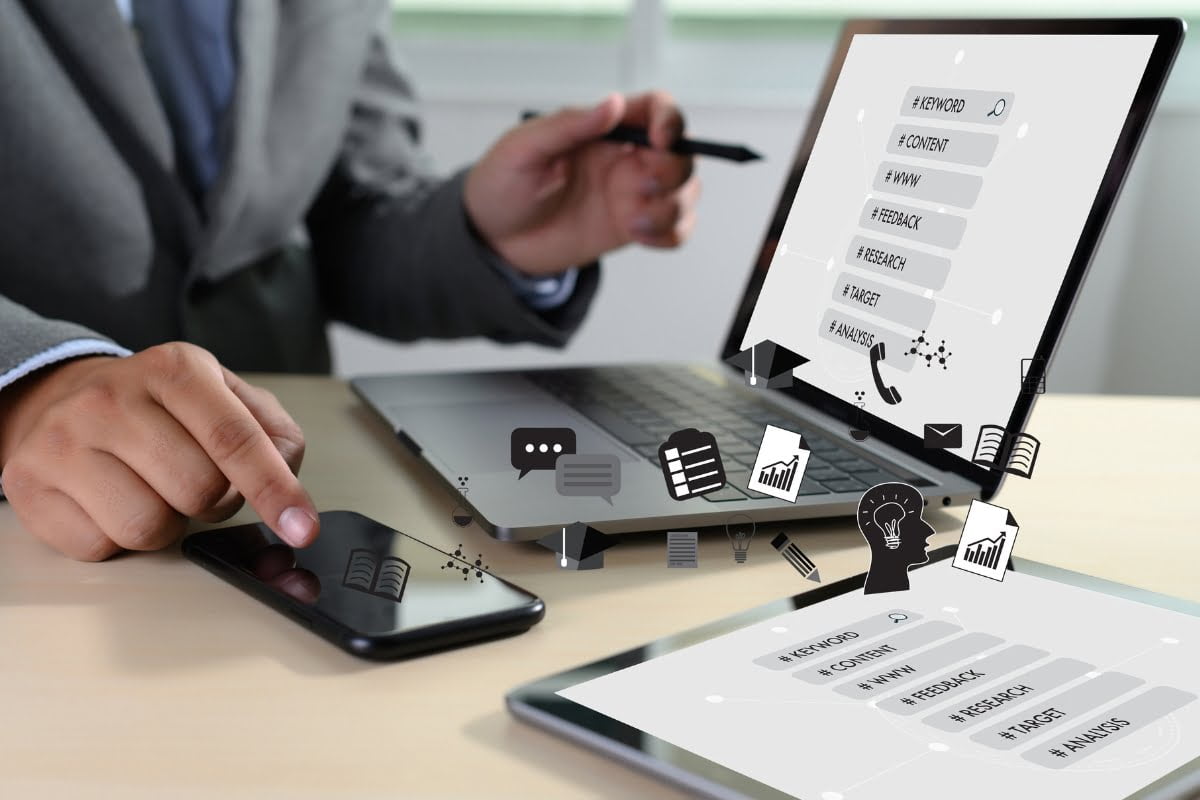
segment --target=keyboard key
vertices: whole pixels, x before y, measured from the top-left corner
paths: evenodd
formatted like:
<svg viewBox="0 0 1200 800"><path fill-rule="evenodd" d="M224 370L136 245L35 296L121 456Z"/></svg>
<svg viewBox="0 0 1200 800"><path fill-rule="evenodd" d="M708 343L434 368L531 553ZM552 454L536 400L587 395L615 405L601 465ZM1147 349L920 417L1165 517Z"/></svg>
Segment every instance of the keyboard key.
<svg viewBox="0 0 1200 800"><path fill-rule="evenodd" d="M871 486L881 483L891 482L899 480L898 477L882 470L876 470L872 472L860 472L854 473L853 477L858 480L866 483Z"/></svg>
<svg viewBox="0 0 1200 800"><path fill-rule="evenodd" d="M726 502L747 499L746 495L733 486L727 484L726 486L719 490L709 492L700 496L704 499L710 502Z"/></svg>
<svg viewBox="0 0 1200 800"><path fill-rule="evenodd" d="M808 467L805 472L805 477L820 481L840 480L851 476L833 467L826 467L818 468Z"/></svg>
<svg viewBox="0 0 1200 800"><path fill-rule="evenodd" d="M804 478L801 483L798 492L798 496L821 494L829 493L830 490L825 487L822 483L810 476L806 470Z"/></svg>
<svg viewBox="0 0 1200 800"><path fill-rule="evenodd" d="M657 436L651 434L630 422L624 417L603 406L576 404L575 409L605 430L624 443L632 445L654 443L660 443Z"/></svg>
<svg viewBox="0 0 1200 800"><path fill-rule="evenodd" d="M858 459L854 461L836 462L838 467L843 470L850 473L867 472L873 471L878 469L877 465L862 459Z"/></svg>
<svg viewBox="0 0 1200 800"><path fill-rule="evenodd" d="M864 490L869 487L861 481L851 478L828 481L823 482L826 488L835 493L842 492L851 492Z"/></svg>
<svg viewBox="0 0 1200 800"><path fill-rule="evenodd" d="M803 437L813 453L826 453L841 450L833 441L817 436L807 436Z"/></svg>

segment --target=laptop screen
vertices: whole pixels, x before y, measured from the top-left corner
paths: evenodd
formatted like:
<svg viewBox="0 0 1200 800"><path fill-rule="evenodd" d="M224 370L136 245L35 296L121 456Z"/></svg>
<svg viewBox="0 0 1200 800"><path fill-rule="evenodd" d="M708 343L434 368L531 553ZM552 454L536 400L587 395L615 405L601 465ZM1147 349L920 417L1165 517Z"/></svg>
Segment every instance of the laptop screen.
<svg viewBox="0 0 1200 800"><path fill-rule="evenodd" d="M1157 35L855 34L850 40L817 132L785 220L776 219L774 249L740 346L771 340L812 360L794 371L797 379L938 446L962 444L948 451L967 462L994 457L1021 393L1038 393L1042 368L1034 359L1155 46Z"/></svg>

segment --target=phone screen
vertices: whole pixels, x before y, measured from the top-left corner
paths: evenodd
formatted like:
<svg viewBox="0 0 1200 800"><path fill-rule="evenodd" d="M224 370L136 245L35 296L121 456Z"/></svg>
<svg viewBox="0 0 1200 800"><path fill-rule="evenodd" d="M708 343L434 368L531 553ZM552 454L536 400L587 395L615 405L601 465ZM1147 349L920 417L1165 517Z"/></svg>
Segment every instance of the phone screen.
<svg viewBox="0 0 1200 800"><path fill-rule="evenodd" d="M354 512L337 511L321 513L321 534L309 548L291 548L262 524L240 526L195 534L184 541L185 554L229 580L259 596L270 595L318 629L336 627L345 633L374 638L391 636L445 623L466 623L478 617L492 617L502 621L526 616L526 628L541 618L541 600L487 572L483 559L468 551L458 558Z"/></svg>

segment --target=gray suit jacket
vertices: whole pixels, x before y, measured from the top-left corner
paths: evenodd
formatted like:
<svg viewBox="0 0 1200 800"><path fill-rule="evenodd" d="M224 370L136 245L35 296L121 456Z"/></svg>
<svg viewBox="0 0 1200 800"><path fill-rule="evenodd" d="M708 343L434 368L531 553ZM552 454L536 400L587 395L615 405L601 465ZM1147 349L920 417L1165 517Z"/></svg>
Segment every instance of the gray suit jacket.
<svg viewBox="0 0 1200 800"><path fill-rule="evenodd" d="M385 0L245 0L238 5L233 28L238 77L228 117L224 171L199 208L177 177L170 129L133 37L111 0L0 0L0 370L0 374L53 345L81 337L107 337L133 350L179 338L207 347L234 370L326 371L330 365L323 324L334 318L394 339L480 335L561 346L581 320L599 279L595 267L583 270L573 300L553 312L538 314L517 298L471 230L462 205L462 174L446 180L434 177L418 143L418 122L410 88L387 42L388 4Z"/></svg>

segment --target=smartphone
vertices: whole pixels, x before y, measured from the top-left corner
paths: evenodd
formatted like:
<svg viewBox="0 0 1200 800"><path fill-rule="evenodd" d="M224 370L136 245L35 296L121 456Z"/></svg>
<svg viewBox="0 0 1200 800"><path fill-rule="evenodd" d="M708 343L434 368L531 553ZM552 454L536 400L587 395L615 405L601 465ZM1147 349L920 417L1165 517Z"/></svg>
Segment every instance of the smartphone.
<svg viewBox="0 0 1200 800"><path fill-rule="evenodd" d="M320 513L321 533L315 543L304 549L289 547L262 523L198 532L183 539L182 550L189 559L353 655L374 660L391 660L486 639L523 632L544 618L544 603L538 597L486 571L482 566L439 550L407 534L348 510Z"/></svg>

